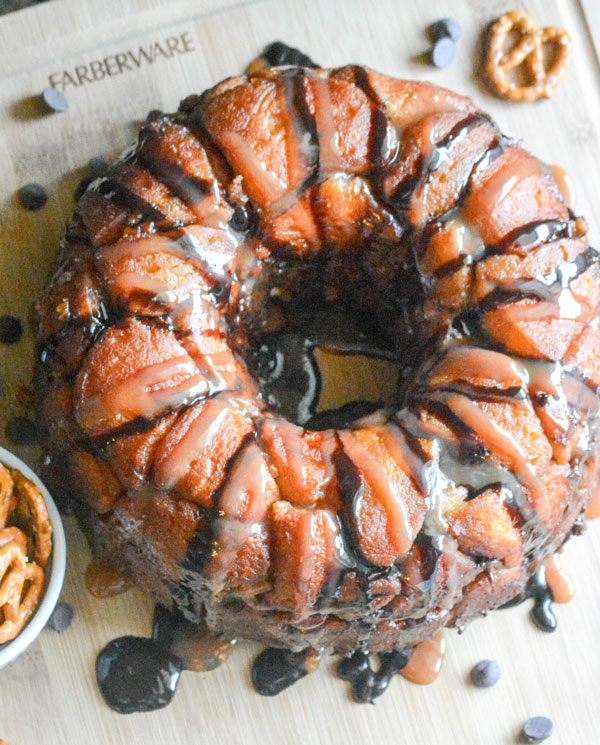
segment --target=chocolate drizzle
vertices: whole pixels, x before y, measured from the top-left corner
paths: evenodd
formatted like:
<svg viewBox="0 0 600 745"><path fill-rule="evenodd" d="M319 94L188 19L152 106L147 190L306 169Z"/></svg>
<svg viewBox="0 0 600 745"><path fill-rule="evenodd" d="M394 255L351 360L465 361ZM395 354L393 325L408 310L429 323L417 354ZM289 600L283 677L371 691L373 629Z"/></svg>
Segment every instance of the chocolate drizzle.
<svg viewBox="0 0 600 745"><path fill-rule="evenodd" d="M293 334L279 334L268 337L264 337L260 346L253 355L252 365L266 401L269 407L282 414L288 419L301 425L305 425L315 413L321 390L321 377L318 365L314 356L314 344L302 336Z"/></svg>
<svg viewBox="0 0 600 745"><path fill-rule="evenodd" d="M539 220L520 227L509 233L498 246L491 246L487 248L488 255L505 252L509 249L528 249L563 238L570 238L577 235L576 220Z"/></svg>
<svg viewBox="0 0 600 745"><path fill-rule="evenodd" d="M409 210L413 196L427 181L433 173L448 161L453 147L464 138L475 128L484 124L493 125L488 116L481 113L469 114L465 119L457 123L441 141L435 144L429 152L420 158L414 175L400 183L392 197L392 202L396 210ZM464 199L472 173L477 172L483 167L483 160L480 159L475 165L471 173L467 177L464 185L459 191L458 204ZM491 154L493 147L483 155L482 159L490 152L489 158L493 158Z"/></svg>
<svg viewBox="0 0 600 745"><path fill-rule="evenodd" d="M289 109L291 113L294 128L293 137L304 159L304 165L309 172L300 185L295 188L298 196L318 180L319 174L319 139L315 119L307 104L305 86L305 75L294 70L283 72L283 82Z"/></svg>
<svg viewBox="0 0 600 745"><path fill-rule="evenodd" d="M355 84L363 91L373 106L373 111L368 142L369 161L373 164L373 168L379 167L390 158L389 146L390 132L390 124L382 101L371 85L366 69L358 65L354 65L349 68L353 74Z"/></svg>

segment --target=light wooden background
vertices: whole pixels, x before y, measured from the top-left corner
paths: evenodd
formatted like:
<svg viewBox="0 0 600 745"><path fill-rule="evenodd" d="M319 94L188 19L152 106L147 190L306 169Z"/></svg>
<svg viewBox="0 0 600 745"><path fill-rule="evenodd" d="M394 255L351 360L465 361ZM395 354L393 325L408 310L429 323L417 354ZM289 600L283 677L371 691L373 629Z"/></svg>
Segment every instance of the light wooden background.
<svg viewBox="0 0 600 745"><path fill-rule="evenodd" d="M0 19L0 311L26 318L33 298L40 292L63 225L73 207L72 193L90 155L116 155L133 137L137 123L150 108L174 109L180 99L240 70L266 43L279 38L299 47L325 66L359 61L394 75L431 80L471 95L497 119L505 132L523 137L526 146L547 161L567 167L578 185L579 206L590 222L592 242L598 244L600 221L600 116L599 55L593 47L591 28L600 33L599 0L532 0L511 2L479 0L266 0L244 3L233 0L176 1L156 0L56 0ZM0 672L0 735L13 745L298 745L363 745L407 743L413 745L502 745L514 742L525 718L540 714L552 717L557 727L552 744L590 745L600 741L600 520L568 547L564 561L578 588L574 603L556 608L560 628L552 636L536 631L522 606L473 623L462 637L448 631L448 656L441 677L430 687L419 687L398 677L374 707L351 704L345 684L332 676L333 660L276 699L261 699L249 686L249 668L256 646L240 643L229 663L212 674L184 673L173 705L162 711L125 717L108 710L97 692L93 673L96 651L121 633L148 634L153 601L136 590L106 602L88 596L81 581L89 554L77 527L67 520L70 554L63 597L77 609L73 627L61 637L48 629L19 661ZM575 41L575 64L551 101L534 104L511 104L492 98L473 73L483 26L515 5L529 11L538 22L566 27ZM188 31L196 51L68 91L68 113L36 117L31 99L47 85L48 74ZM0 348L0 425L24 408L15 399L16 390L30 378L33 335L29 330L20 345ZM460 19L464 32L453 67L439 72L415 60L427 47L424 29L431 22L448 14ZM44 183L52 195L44 211L29 214L15 205L14 190L31 179ZM467 683L468 669L481 658L497 658L503 669L502 681L491 690L477 690ZM14 448L18 455L35 464L35 448Z"/></svg>

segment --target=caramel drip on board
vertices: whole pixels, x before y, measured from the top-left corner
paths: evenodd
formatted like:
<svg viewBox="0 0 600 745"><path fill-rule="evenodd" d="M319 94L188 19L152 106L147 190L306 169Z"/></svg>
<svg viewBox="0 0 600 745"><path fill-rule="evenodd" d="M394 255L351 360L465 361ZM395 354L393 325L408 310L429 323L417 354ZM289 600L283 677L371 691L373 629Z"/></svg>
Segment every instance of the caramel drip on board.
<svg viewBox="0 0 600 745"><path fill-rule="evenodd" d="M585 514L586 519L596 519L600 517L600 486L596 486L592 497L586 509Z"/></svg>
<svg viewBox="0 0 600 745"><path fill-rule="evenodd" d="M123 571L113 566L106 563L99 558L94 557L88 566L85 573L85 584L86 588L90 594L97 598L107 598L116 596L122 594L132 587L133 583Z"/></svg>
<svg viewBox="0 0 600 745"><path fill-rule="evenodd" d="M571 209L575 208L576 198L575 185L569 174L561 167L557 165L550 166L552 175L560 192L564 199L566 205Z"/></svg>
<svg viewBox="0 0 600 745"><path fill-rule="evenodd" d="M573 599L575 592L573 585L562 566L559 553L555 554L543 560L546 576L546 581L552 593L554 602L559 603L565 603L569 602Z"/></svg>
<svg viewBox="0 0 600 745"><path fill-rule="evenodd" d="M437 678L441 670L443 660L446 646L442 630L440 630L433 636L415 647L406 666L399 672L402 676L415 683L422 685L430 684Z"/></svg>

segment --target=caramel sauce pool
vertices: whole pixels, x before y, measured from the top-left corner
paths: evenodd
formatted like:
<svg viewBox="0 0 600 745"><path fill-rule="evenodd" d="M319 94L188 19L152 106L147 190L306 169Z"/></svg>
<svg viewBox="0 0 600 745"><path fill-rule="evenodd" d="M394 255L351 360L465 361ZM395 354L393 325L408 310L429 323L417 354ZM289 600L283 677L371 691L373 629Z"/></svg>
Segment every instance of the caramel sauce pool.
<svg viewBox="0 0 600 745"><path fill-rule="evenodd" d="M552 165L551 168L552 175L557 185L560 192L564 198L566 204L570 209L574 208L576 200L575 186L573 181L569 174L561 167L557 165Z"/></svg>
<svg viewBox="0 0 600 745"><path fill-rule="evenodd" d="M441 670L446 646L442 631L440 630L433 636L415 647L407 664L399 673L412 682L423 685L432 683L438 676Z"/></svg>
<svg viewBox="0 0 600 745"><path fill-rule="evenodd" d="M598 485L590 501L586 510L585 515L586 519L595 519L600 517L600 485Z"/></svg>
<svg viewBox="0 0 600 745"><path fill-rule="evenodd" d="M575 592L573 585L562 566L559 553L547 558L542 562L545 568L546 578L546 582L552 593L554 602L559 603L567 603L573 599Z"/></svg>
<svg viewBox="0 0 600 745"><path fill-rule="evenodd" d="M90 594L97 598L107 598L119 595L125 592L133 586L133 584L127 575L122 571L104 562L97 558L93 558L86 570L85 575L85 584L86 588Z"/></svg>

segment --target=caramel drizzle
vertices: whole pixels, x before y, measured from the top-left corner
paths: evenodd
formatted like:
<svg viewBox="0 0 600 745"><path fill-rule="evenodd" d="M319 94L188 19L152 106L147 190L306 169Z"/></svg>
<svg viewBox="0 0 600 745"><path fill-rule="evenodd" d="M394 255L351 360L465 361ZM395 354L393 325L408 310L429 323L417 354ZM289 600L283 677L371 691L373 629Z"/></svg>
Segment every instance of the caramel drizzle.
<svg viewBox="0 0 600 745"><path fill-rule="evenodd" d="M416 534L411 525L407 506L395 486L378 460L366 450L355 437L348 433L341 432L340 437L344 450L352 462L359 468L377 500L382 504L386 514L386 531L388 539L400 557L407 553L413 542ZM361 522L359 517L364 497L364 489L362 485L353 495L351 508L355 523Z"/></svg>
<svg viewBox="0 0 600 745"><path fill-rule="evenodd" d="M166 489L171 489L185 476L191 464L208 448L230 414L230 407L224 402L215 398L206 400L200 413L193 421L166 460L160 463L160 468L155 466L154 473L154 480L159 487Z"/></svg>
<svg viewBox="0 0 600 745"><path fill-rule="evenodd" d="M133 419L142 418L150 422L165 412L188 405L208 392L208 383L197 370L189 355L181 355L172 359L150 365L140 369L126 378L115 383L109 390L86 399L86 409L93 411L97 410L97 419L116 419L126 413Z"/></svg>
<svg viewBox="0 0 600 745"><path fill-rule="evenodd" d="M248 539L264 530L264 521L266 517L267 503L266 499L267 485L271 478L266 461L261 450L251 434L242 445L234 457L226 480L218 498L218 506L212 521L212 529L214 540L210 558L207 565L207 572L213 583L223 582L237 555Z"/></svg>
<svg viewBox="0 0 600 745"><path fill-rule="evenodd" d="M476 401L505 401L531 411L531 400L542 392L557 401L564 400L569 410L589 411L592 418L597 416L598 406L596 400L587 396L588 388L580 381L567 374L558 363L524 362L521 370L511 358L492 351L455 346L448 353L453 367L465 369L483 378L488 377L497 384L489 388L475 386L460 380L423 387L416 392L411 409L402 410L395 416L416 439L433 437L444 446L436 467L452 482L467 488L471 498L486 489L498 485L507 490L511 498L503 500L511 508L510 513L517 525L530 520L538 527L526 543L525 550L531 552L543 546L550 531L548 506L543 485L529 461L527 454L514 438L504 431L476 405ZM449 440L437 430L429 431L418 415L421 410L429 410L457 434L457 441ZM487 462L489 452L499 456L504 465L496 466ZM568 423L564 424L567 437Z"/></svg>
<svg viewBox="0 0 600 745"><path fill-rule="evenodd" d="M143 132L137 150L137 160L143 167L160 181L168 187L169 191L181 200L190 210L202 224L212 227L222 227L229 220L223 205L220 190L216 177L208 180L187 173L174 156L173 160L166 161L148 153L147 144L158 138L158 133L147 127ZM183 136L198 148L202 147L200 142L186 126L169 121L164 126L171 127L179 127L182 131Z"/></svg>

